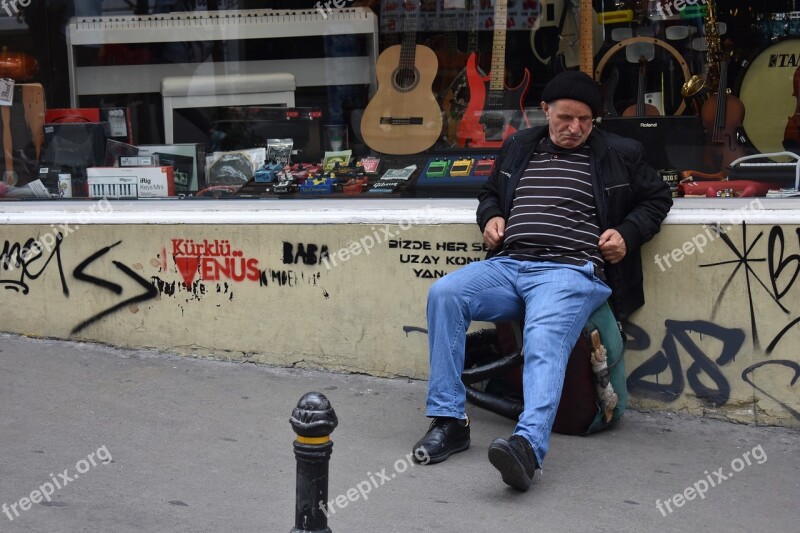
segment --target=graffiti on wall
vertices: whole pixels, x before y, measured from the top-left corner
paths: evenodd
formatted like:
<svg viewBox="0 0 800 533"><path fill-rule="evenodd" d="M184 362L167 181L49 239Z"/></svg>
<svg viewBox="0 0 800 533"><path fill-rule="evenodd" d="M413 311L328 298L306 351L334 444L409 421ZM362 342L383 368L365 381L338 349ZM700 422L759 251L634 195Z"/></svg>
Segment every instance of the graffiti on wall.
<svg viewBox="0 0 800 533"><path fill-rule="evenodd" d="M140 287L141 291L125 298L81 322L72 329L71 333L75 334L103 318L116 312L123 308L153 299L158 295L156 289L144 278L138 274L130 267L119 261L113 260L109 261L116 268L118 272L108 268L108 264L103 257L123 241L118 241L112 245L101 248L82 261L73 271L74 278L108 291L120 297L124 296L124 290L121 284L115 282L112 274L120 273L136 283ZM102 277L91 272L110 272Z"/></svg>
<svg viewBox="0 0 800 533"><path fill-rule="evenodd" d="M102 247L81 261L72 271L72 279L77 282L89 284L109 292L119 297L119 301L78 323L72 330L72 334L78 333L90 325L126 307L155 298L157 292L147 280L138 274L129 266L117 260L109 261L114 268L110 268L105 256L123 241L119 241L110 245ZM70 298L70 291L62 256L62 245L65 235L56 230L55 232L30 238L22 242L5 241L0 258L0 283L3 287L25 295L30 293L31 287L29 283L39 279L48 268L56 268L64 297ZM132 294L127 294L123 286L115 281L115 274L120 274L126 278L135 282L142 291Z"/></svg>
<svg viewBox="0 0 800 533"><path fill-rule="evenodd" d="M728 232L719 236L731 258L697 265L702 269L712 269L715 275L728 274L712 305L711 321L698 320L688 321L666 320L664 336L660 349L631 372L627 383L632 395L672 402L689 389L700 401L716 408L728 404L731 392L730 379L740 379L772 399L799 421L800 413L789 404L787 399L768 392L754 380L755 370L778 369L786 378L785 384L793 388L800 377L800 363L787 359L766 359L750 365L739 374L726 377L726 366L733 362L743 347L747 335L744 329L725 327L714 322L723 305L736 305L746 311L741 320L747 323L754 353L761 353L768 358L781 347L781 341L791 332L797 333L800 320L800 308L792 308L788 296L800 272L800 228L795 228L796 242L788 243L782 226L771 226L766 239L764 230L748 235L747 223L741 223L741 244L735 243ZM775 306L786 319L765 349L761 348L760 331L776 324L763 324L758 321L766 305ZM636 341L627 348L643 351L650 347L650 338L642 328L629 324L626 330ZM693 334L705 339L704 345L714 345L713 340L718 341L718 352L706 354L694 339ZM729 301L740 291L743 284L746 290L746 306ZM692 362L686 369L684 382L680 351ZM775 383L775 391L782 387L783 383Z"/></svg>
<svg viewBox="0 0 800 533"><path fill-rule="evenodd" d="M69 292L61 254L61 246L64 239L64 234L57 230L52 233L47 233L26 239L25 242L5 240L0 255L0 286L27 295L30 289L29 283L36 280L53 264L53 268L57 269L63 294L68 297Z"/></svg>
<svg viewBox="0 0 800 533"><path fill-rule="evenodd" d="M410 266L415 277L422 279L437 279L458 268L472 262L483 260L488 249L486 245L482 242L434 241L406 239L394 239L388 241L389 248L398 250L399 262Z"/></svg>
<svg viewBox="0 0 800 533"><path fill-rule="evenodd" d="M171 241L172 258L187 287L191 287L195 277L199 275L203 279L209 281L229 280L235 282L246 280L257 281L260 277L260 273L258 259L245 257L243 250L234 249L227 239L216 239L197 242L191 239L175 239Z"/></svg>
<svg viewBox="0 0 800 533"><path fill-rule="evenodd" d="M262 287L297 287L303 285L316 286L321 277L321 271L309 271L304 267L317 267L328 254L328 246L314 243L282 241L280 248L275 254L277 258L275 268L262 265L261 259L247 255L243 249L237 247L228 239L205 239L171 238L170 248L164 247L158 256L157 268L162 275L177 271L181 280L166 280L160 275L152 276L150 281L158 293L166 297L183 298L185 302L198 301L210 294L224 294L228 301L234 300L234 288L241 283L256 282ZM169 265L171 257L174 268Z"/></svg>

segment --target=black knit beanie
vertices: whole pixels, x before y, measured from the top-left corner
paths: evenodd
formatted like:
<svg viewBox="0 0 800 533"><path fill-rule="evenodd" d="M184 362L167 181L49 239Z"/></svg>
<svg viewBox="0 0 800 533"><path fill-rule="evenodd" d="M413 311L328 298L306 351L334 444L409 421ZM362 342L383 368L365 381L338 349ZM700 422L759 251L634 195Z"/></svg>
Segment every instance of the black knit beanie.
<svg viewBox="0 0 800 533"><path fill-rule="evenodd" d="M599 114L601 107L601 97L598 85L590 76L580 71L572 70L559 73L546 84L542 93L542 100L547 103L560 99L571 99L580 101L588 105L591 109L594 116Z"/></svg>

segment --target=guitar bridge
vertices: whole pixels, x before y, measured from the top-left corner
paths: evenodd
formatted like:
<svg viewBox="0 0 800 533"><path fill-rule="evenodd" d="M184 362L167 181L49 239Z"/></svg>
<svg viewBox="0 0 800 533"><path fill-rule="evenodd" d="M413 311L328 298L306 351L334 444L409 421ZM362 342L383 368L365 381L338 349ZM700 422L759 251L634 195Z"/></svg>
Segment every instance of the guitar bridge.
<svg viewBox="0 0 800 533"><path fill-rule="evenodd" d="M423 125L423 117L380 117L380 124L393 125Z"/></svg>

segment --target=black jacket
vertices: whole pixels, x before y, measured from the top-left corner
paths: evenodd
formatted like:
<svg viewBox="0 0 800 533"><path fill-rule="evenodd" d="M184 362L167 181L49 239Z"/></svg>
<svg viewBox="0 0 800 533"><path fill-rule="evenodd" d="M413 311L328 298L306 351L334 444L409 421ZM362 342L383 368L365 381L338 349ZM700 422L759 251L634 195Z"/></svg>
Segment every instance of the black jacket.
<svg viewBox="0 0 800 533"><path fill-rule="evenodd" d="M589 138L592 181L601 234L607 229L614 228L623 236L627 249L626 255L617 265L606 264L605 271L607 281L612 291L611 304L618 318L623 320L644 304L643 282L640 246L658 234L661 224L672 205L671 193L668 186L643 159L643 146L636 140L625 138L594 128ZM520 131L508 137L501 148L494 170L478 195L477 222L482 232L490 218L498 216L508 220L516 188L539 140L548 134L548 126L539 126Z"/></svg>

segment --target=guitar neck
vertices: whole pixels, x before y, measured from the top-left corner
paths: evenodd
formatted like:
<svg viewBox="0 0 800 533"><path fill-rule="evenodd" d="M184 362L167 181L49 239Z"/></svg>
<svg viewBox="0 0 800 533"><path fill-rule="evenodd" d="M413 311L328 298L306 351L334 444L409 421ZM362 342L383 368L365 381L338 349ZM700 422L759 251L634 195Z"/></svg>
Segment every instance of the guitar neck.
<svg viewBox="0 0 800 533"><path fill-rule="evenodd" d="M467 52L472 53L478 51L478 32L479 10L479 0L471 0L471 12L469 22L469 31Z"/></svg>
<svg viewBox="0 0 800 533"><path fill-rule="evenodd" d="M646 61L644 58L640 60L640 65L639 69L637 102L636 107L637 116L645 116L645 103L644 103L646 79Z"/></svg>
<svg viewBox="0 0 800 533"><path fill-rule="evenodd" d="M497 0L494 12L494 24L495 28L494 32L491 65L491 76L489 88L492 91L503 91L505 79L505 61L506 39L507 13L507 0Z"/></svg>
<svg viewBox="0 0 800 533"><path fill-rule="evenodd" d="M727 90L727 80L728 60L725 59L720 62L719 67L720 71L719 76L719 84L717 96L717 105L712 137L712 142L717 143L723 142L723 134L726 124Z"/></svg>
<svg viewBox="0 0 800 533"><path fill-rule="evenodd" d="M404 33L401 45L400 58L400 62L399 67L404 70L413 70L415 64L416 42L416 18L418 6L414 1L413 13L406 12L404 22Z"/></svg>
<svg viewBox="0 0 800 533"><path fill-rule="evenodd" d="M591 0L581 0L579 18L580 30L579 43L579 56L580 70L588 75L593 77L594 61L594 57L592 27L593 6Z"/></svg>

